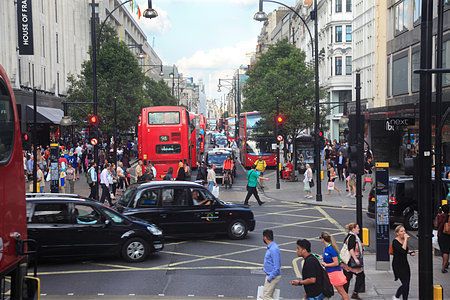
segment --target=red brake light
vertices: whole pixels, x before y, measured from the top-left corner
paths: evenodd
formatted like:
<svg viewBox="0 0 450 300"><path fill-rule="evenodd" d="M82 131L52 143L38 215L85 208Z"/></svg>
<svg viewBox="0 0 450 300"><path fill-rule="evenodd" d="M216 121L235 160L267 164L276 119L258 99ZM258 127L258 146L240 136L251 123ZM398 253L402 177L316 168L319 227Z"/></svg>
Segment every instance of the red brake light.
<svg viewBox="0 0 450 300"><path fill-rule="evenodd" d="M394 205L398 204L398 203L395 196L390 196L389 199L389 204L393 204Z"/></svg>

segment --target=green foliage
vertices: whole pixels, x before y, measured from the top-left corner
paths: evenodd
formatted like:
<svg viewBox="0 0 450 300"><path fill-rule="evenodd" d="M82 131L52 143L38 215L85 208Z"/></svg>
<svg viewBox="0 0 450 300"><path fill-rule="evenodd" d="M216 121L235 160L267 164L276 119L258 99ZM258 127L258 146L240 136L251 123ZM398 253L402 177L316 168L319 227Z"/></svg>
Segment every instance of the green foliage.
<svg viewBox="0 0 450 300"><path fill-rule="evenodd" d="M152 103L144 98L144 85L145 77L140 68L137 59L124 42L120 41L114 29L107 24L102 31L100 46L97 53L98 113L101 119L101 129L107 132L111 132L113 128L113 119L114 113L113 109L114 97L117 101L117 129L122 132L127 131L137 123L138 117L140 110L143 106L148 106ZM70 86L68 93L68 99L71 101L84 102L92 102L93 97L92 84L92 61L88 60L83 63L81 74L77 76L70 75L68 79ZM69 114L75 118L78 122L86 120L86 112L92 112L92 103L78 109L69 105Z"/></svg>
<svg viewBox="0 0 450 300"><path fill-rule="evenodd" d="M261 112L266 124L261 124L261 130L272 131L275 125L274 118L276 114L276 102L278 97L279 103L279 111L285 118L284 131L290 135L297 135L303 130L312 127L314 120L315 91L314 70L305 64L305 53L291 45L285 39L271 46L266 53L262 54L256 64L248 73L249 78L243 91L246 100L243 104L243 111L250 111L256 110Z"/></svg>
<svg viewBox="0 0 450 300"><path fill-rule="evenodd" d="M168 86L164 81L165 80L156 81L148 77L145 78L144 93L147 101L151 102L151 105L158 106L172 106L177 105L177 99L171 95L171 90Z"/></svg>

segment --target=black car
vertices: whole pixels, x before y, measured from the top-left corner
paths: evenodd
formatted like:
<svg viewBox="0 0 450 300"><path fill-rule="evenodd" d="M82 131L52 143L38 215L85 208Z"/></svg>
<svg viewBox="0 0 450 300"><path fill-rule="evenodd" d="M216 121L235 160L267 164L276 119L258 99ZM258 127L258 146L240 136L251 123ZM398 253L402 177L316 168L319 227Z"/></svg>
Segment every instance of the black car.
<svg viewBox="0 0 450 300"><path fill-rule="evenodd" d="M117 209L125 215L134 217L154 223L163 229L165 235L174 236L222 234L226 233L231 239L243 239L249 231L253 231L255 227L254 215L248 207L241 205L230 204L222 201L213 196L206 188L199 184L191 182L179 182L156 181L129 187L118 201Z"/></svg>
<svg viewBox="0 0 450 300"><path fill-rule="evenodd" d="M418 230L419 225L418 214L418 202L415 195L414 179L413 176L398 176L389 178L389 207L390 221L391 225L398 223L403 224L407 230ZM375 188L372 188L369 193L368 200L368 208L367 217L374 219L375 217L376 201ZM443 184L441 188L441 195L446 196L448 192L448 188L450 181L446 179L443 179ZM433 207L434 212L439 205L440 204L434 202L435 181L433 179L432 186L433 195L430 200L430 203Z"/></svg>
<svg viewBox="0 0 450 300"><path fill-rule="evenodd" d="M213 165L214 163L215 168L216 178L219 179L223 179L224 174L223 171L223 166L224 162L229 156L233 157L233 154L231 150L227 150L226 148L218 148L208 151L208 152L206 156L206 160L208 165Z"/></svg>
<svg viewBox="0 0 450 300"><path fill-rule="evenodd" d="M119 255L129 262L139 262L144 260L150 253L162 250L164 246L164 240L161 230L153 224L124 216L115 211L96 202L79 197L45 196L40 195L27 199L27 210L28 238L37 241L38 256L55 258L62 257L85 257Z"/></svg>

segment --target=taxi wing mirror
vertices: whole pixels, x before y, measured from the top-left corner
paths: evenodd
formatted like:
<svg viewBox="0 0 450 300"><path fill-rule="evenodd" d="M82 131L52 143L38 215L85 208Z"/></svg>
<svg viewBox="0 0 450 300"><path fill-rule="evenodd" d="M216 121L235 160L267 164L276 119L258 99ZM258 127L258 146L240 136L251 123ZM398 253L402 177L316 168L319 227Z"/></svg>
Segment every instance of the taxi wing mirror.
<svg viewBox="0 0 450 300"><path fill-rule="evenodd" d="M107 218L104 222L104 227L107 227L111 225L111 221L108 219Z"/></svg>

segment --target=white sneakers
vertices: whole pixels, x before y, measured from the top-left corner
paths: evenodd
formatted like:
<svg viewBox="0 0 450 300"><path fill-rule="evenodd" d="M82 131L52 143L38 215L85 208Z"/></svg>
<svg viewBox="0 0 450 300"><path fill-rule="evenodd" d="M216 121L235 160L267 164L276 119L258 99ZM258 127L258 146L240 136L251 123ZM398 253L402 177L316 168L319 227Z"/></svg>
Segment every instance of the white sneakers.
<svg viewBox="0 0 450 300"><path fill-rule="evenodd" d="M395 295L391 297L393 298L391 299L396 300L400 300L400 298L397 298Z"/></svg>

